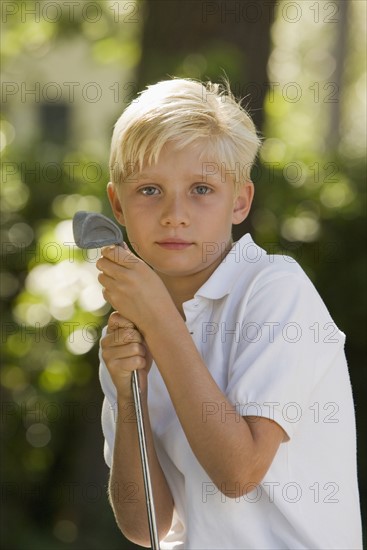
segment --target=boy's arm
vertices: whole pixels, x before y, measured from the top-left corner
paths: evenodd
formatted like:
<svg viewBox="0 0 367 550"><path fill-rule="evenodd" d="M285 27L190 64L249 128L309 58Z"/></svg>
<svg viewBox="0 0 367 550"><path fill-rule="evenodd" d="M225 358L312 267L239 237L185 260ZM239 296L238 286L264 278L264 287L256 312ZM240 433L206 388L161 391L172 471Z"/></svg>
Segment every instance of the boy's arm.
<svg viewBox="0 0 367 550"><path fill-rule="evenodd" d="M212 377L195 346L183 320L174 307L169 314L161 317L143 331L148 346L164 380L181 424L190 445L197 459L220 491L230 497L236 498L254 489L254 484L258 484L264 477L285 435L283 429L276 423L268 418L256 417L240 417L235 408L221 391ZM207 415L203 420L204 405L212 404L215 411L225 411L224 420L222 414Z"/></svg>
<svg viewBox="0 0 367 550"><path fill-rule="evenodd" d="M148 457L156 511L158 534L160 539L164 538L171 526L173 511L173 499L155 451L147 404L147 375L152 362L151 357L141 335L130 322L115 312L110 315L107 330L101 340L101 357L102 362L101 379L102 386L111 403L115 399L114 418L115 425L107 431L113 430L115 434L109 486L109 497L118 525L125 536L136 544L149 547L150 542L144 485L140 454L134 402L131 383L131 370L138 369ZM111 396L111 387L112 382L116 391ZM105 378L108 372L110 376L110 385Z"/></svg>
<svg viewBox="0 0 367 550"><path fill-rule="evenodd" d="M133 323L142 334L162 376L188 441L196 457L209 476L221 491L230 497L235 497L254 489L253 485L259 483L266 473L284 437L284 431L279 425L271 420L259 417L252 424L251 417L239 417L235 408L218 387L198 352L185 324L162 281L147 265L128 250L121 247L110 247L102 250L103 256L96 264L101 273L98 278L104 289L104 297L113 307ZM220 414L210 416L203 422L203 405L211 402L216 410L226 409L225 423Z"/></svg>
<svg viewBox="0 0 367 550"><path fill-rule="evenodd" d="M109 496L116 520L121 530L127 538L136 544L146 547L151 546L148 524L147 512L136 422L131 420L134 407L133 397L131 394L131 401L121 400L117 402L117 412L116 431L113 458L110 475L109 488ZM156 513L159 538L161 541L169 530L171 525L173 512L173 503L171 494L156 454L149 419L146 394L141 396L143 409L145 430L150 472L152 483Z"/></svg>

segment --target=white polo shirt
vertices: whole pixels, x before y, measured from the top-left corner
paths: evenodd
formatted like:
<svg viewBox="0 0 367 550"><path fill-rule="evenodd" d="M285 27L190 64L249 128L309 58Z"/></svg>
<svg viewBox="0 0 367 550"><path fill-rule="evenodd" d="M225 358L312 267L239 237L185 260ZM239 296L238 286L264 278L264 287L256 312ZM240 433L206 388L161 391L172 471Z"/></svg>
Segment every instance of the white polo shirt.
<svg viewBox="0 0 367 550"><path fill-rule="evenodd" d="M216 270L191 300L183 304L188 329L206 365L221 390L236 407L239 416L260 416L273 419L283 428L289 438L281 445L267 473L259 486L248 487L249 492L243 497L230 499L217 488L198 462L187 441L159 371L154 363L149 374L148 404L157 453L172 493L175 505L175 513L171 531L161 543L161 548L262 550L269 549L362 549L362 541L356 466L355 416L348 370L344 352L345 335L336 327L314 286L294 259L278 255L269 255L254 243L248 233L237 242ZM102 423L105 440L105 461L111 466L115 429L114 421L116 392L106 367L101 360L100 375L102 388L106 396L102 414ZM201 421L205 423L211 414L221 415L224 423L229 410L203 401Z"/></svg>

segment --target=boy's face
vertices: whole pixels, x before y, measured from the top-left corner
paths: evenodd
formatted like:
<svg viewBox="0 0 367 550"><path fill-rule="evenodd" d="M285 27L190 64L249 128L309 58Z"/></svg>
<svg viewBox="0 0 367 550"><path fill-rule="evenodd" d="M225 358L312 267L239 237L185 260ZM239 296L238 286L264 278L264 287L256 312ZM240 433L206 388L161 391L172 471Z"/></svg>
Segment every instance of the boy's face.
<svg viewBox="0 0 367 550"><path fill-rule="evenodd" d="M193 145L181 150L176 149L174 143L168 143L163 148L156 164L143 166L142 171L132 176L117 188L109 183L108 193L115 216L120 223L125 226L130 242L137 254L159 274L170 277L184 277L197 274L201 271L206 271L208 278L215 269L231 246L231 225L240 223L246 218L251 206L253 195L253 184L249 182L243 185L239 194L235 197L234 185L230 175L226 175L220 163L215 164L206 162L200 159L200 147Z"/></svg>

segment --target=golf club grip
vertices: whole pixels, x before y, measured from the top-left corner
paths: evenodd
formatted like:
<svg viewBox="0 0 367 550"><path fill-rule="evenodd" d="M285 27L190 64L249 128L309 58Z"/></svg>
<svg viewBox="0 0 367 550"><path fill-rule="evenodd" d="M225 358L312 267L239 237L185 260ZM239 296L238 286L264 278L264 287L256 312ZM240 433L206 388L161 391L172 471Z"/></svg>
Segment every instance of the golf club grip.
<svg viewBox="0 0 367 550"><path fill-rule="evenodd" d="M153 494L151 482L147 451L144 427L144 422L140 394L140 389L137 369L132 372L132 387L137 423L138 435L142 469L144 482L149 528L152 550L160 550L155 511Z"/></svg>

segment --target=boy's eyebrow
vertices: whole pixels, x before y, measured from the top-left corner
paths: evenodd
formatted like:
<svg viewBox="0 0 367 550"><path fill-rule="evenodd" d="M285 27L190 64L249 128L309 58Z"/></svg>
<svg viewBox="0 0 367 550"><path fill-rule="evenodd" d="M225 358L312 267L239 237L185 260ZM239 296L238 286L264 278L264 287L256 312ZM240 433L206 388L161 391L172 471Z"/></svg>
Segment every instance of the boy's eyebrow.
<svg viewBox="0 0 367 550"><path fill-rule="evenodd" d="M208 178L210 179L211 174L204 174L204 171L200 173L190 174L188 174L188 179L193 179L205 182ZM150 179L154 178L160 175L153 172L151 173L138 173L137 172L136 177L138 180L143 179Z"/></svg>
<svg viewBox="0 0 367 550"><path fill-rule="evenodd" d="M153 179L158 175L153 172L151 173L143 173L137 172L139 173L134 174L137 180L148 179Z"/></svg>

